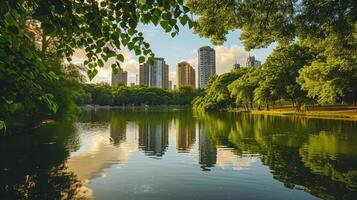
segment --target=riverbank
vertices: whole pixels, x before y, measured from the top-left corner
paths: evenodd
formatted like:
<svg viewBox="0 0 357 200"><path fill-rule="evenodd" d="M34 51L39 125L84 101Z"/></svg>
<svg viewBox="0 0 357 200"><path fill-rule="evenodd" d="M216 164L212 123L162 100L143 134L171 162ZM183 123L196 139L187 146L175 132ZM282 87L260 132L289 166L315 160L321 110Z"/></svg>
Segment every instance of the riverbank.
<svg viewBox="0 0 357 200"><path fill-rule="evenodd" d="M154 105L146 106L148 105L138 106L111 106L107 105L103 106L99 105L85 105L80 107L86 111L106 110L116 109L123 110L130 110L145 111L149 111L168 110L172 111L179 110L184 110L191 109L191 106L189 105Z"/></svg>
<svg viewBox="0 0 357 200"><path fill-rule="evenodd" d="M331 119L335 118L340 119L357 120L357 106L330 106L326 107L318 107L310 108L306 111L301 112L297 112L296 109L291 107L287 108L286 107L282 108L276 108L268 110L255 110L249 111L253 114L277 115L292 116L300 116L312 118L331 118Z"/></svg>

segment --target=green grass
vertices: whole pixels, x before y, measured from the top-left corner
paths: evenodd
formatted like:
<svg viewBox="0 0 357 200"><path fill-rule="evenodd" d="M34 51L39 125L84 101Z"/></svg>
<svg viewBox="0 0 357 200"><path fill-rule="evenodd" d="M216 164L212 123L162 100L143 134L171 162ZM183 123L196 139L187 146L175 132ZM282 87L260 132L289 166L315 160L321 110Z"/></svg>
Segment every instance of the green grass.
<svg viewBox="0 0 357 200"><path fill-rule="evenodd" d="M313 107L309 107L306 111L298 112L297 113L296 109L291 107L287 108L286 107L282 108L275 108L268 110L252 110L251 113L254 114L258 114L279 115L286 115L303 116L308 117L327 118L348 119L353 120L357 120L357 106L350 106L332 105L334 106Z"/></svg>

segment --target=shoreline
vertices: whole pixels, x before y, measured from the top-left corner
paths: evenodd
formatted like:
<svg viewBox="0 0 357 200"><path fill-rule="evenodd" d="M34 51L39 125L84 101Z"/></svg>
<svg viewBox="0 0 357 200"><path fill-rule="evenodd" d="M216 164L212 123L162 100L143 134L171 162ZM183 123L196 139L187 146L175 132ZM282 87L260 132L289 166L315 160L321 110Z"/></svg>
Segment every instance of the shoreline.
<svg viewBox="0 0 357 200"><path fill-rule="evenodd" d="M248 111L236 109L229 109L228 112L247 112L251 114L282 116L290 116L310 118L331 119L344 120L348 120L357 121L357 106L329 106L327 107L319 107L311 108L310 107L308 111L297 112L294 108L288 107L290 108L283 107L285 108L273 108L269 110L252 110Z"/></svg>
<svg viewBox="0 0 357 200"><path fill-rule="evenodd" d="M81 109L87 111L106 110L149 110L158 110L162 109L169 110L187 110L187 109L191 110L193 108L189 105L158 105L152 106L154 105L148 106L117 106L103 105L105 106L97 105L88 105L90 104L86 105L80 106Z"/></svg>
<svg viewBox="0 0 357 200"><path fill-rule="evenodd" d="M311 108L307 111L297 112L295 108L289 107L271 108L270 110L252 110L248 111L241 109L229 109L221 110L221 112L246 112L251 114L260 115L286 116L302 117L309 118L331 119L344 120L350 120L357 121L357 106L325 106L321 107L317 107ZM172 105L138 106L112 106L88 105L84 105L79 107L85 111L110 110L119 110L142 111L165 111L169 110L171 111L190 110L193 108L189 105Z"/></svg>

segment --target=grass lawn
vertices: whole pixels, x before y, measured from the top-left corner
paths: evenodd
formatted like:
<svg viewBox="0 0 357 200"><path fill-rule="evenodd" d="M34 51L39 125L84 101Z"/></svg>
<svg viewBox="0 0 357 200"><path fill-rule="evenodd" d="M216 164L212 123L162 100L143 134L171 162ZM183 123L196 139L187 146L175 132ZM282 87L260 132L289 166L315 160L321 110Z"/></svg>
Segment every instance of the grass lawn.
<svg viewBox="0 0 357 200"><path fill-rule="evenodd" d="M321 107L309 107L307 111L299 112L296 111L295 108L289 107L288 109L287 107L281 108L276 108L268 110L252 110L251 113L254 114L259 114L280 115L296 115L309 117L330 118L341 118L353 120L357 120L357 106L325 106Z"/></svg>

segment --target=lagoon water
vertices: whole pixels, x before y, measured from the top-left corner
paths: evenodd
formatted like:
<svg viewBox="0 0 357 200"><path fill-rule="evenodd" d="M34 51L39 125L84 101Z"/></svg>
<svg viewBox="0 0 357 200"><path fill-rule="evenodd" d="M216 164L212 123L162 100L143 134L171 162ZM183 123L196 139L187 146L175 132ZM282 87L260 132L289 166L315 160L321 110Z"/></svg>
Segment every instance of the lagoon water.
<svg viewBox="0 0 357 200"><path fill-rule="evenodd" d="M0 138L0 199L171 199L329 199L357 199L357 122L350 121L255 115L241 113L197 114L187 111L168 112L164 111L136 112L126 112L118 110L84 112L77 122L49 124L25 134Z"/></svg>

